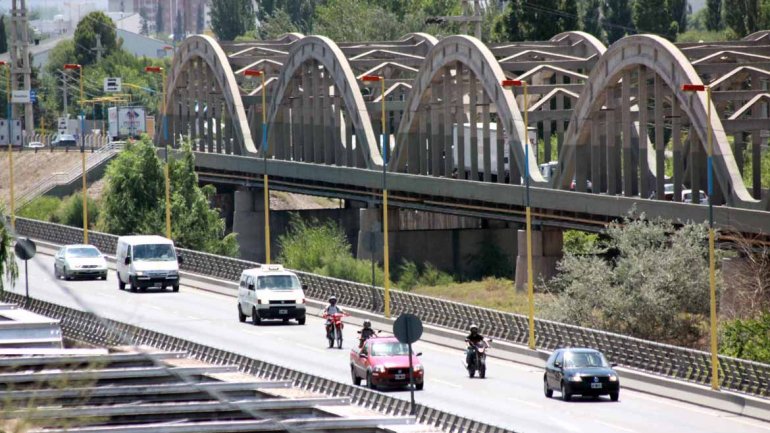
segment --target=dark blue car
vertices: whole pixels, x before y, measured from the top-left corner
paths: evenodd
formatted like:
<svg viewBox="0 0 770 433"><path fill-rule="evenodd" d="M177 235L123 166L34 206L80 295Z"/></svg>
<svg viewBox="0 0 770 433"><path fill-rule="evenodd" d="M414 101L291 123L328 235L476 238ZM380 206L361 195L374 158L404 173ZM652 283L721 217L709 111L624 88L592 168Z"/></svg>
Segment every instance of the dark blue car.
<svg viewBox="0 0 770 433"><path fill-rule="evenodd" d="M544 382L544 392L546 397L552 398L554 390L560 391L563 401L569 401L573 395L589 396L596 398L602 395L608 395L612 401L618 401L620 386L619 376L601 352L587 348L567 348L555 350L549 358L545 367Z"/></svg>

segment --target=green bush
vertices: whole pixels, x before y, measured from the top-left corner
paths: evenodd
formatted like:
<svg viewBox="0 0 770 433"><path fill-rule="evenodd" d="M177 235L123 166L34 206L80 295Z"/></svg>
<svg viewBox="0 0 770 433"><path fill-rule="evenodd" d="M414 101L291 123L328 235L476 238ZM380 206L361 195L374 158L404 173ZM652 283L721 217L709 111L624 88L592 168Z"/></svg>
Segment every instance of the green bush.
<svg viewBox="0 0 770 433"><path fill-rule="evenodd" d="M445 286L454 283L455 279L449 274L438 269L430 263L426 261L421 267L412 261L404 260L397 270L398 280L397 285L399 289L409 291L417 287Z"/></svg>
<svg viewBox="0 0 770 433"><path fill-rule="evenodd" d="M478 253L469 256L468 258L471 265L471 278L478 280L491 276L499 278L513 278L515 274L515 264L509 255L504 251L493 241L489 239L480 243L480 247Z"/></svg>
<svg viewBox="0 0 770 433"><path fill-rule="evenodd" d="M55 221L57 210L61 204L62 200L54 196L41 196L34 199L17 211L17 216L37 220L51 222Z"/></svg>
<svg viewBox="0 0 770 433"><path fill-rule="evenodd" d="M565 230L563 238L563 247L565 253L577 255L594 254L602 252L603 249L599 241L599 235L597 234L585 232L577 230Z"/></svg>
<svg viewBox="0 0 770 433"><path fill-rule="evenodd" d="M312 272L319 270L336 258L348 256L352 257L351 248L342 229L331 221L321 222L315 219L307 222L296 214L291 214L288 231L279 237L278 242L281 250L280 259L284 265L290 268Z"/></svg>
<svg viewBox="0 0 770 433"><path fill-rule="evenodd" d="M63 199L55 214L56 221L62 224L74 227L83 228L83 206L82 193L76 193ZM100 213L100 207L96 201L89 197L87 198L88 210L88 218L89 228L94 226Z"/></svg>
<svg viewBox="0 0 770 433"><path fill-rule="evenodd" d="M770 362L770 313L764 312L756 318L743 320L740 319L724 322L721 331L721 338L720 353L730 356L760 362L766 363Z"/></svg>

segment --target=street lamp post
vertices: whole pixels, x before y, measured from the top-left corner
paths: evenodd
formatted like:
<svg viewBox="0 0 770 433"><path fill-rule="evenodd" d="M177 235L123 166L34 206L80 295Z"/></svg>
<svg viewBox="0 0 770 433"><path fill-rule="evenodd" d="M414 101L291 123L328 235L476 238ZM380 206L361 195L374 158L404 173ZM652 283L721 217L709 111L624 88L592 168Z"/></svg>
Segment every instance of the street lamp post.
<svg viewBox="0 0 770 433"><path fill-rule="evenodd" d="M529 160L529 151L530 147L528 125L528 91L527 82L523 80L503 80L501 84L504 88L523 87L524 100L525 152L525 172L526 204L526 232L527 254L527 281L528 303L529 335L528 340L529 348L534 350L536 346L535 334L534 311L534 294L532 254L531 206L530 205L530 183Z"/></svg>
<svg viewBox="0 0 770 433"><path fill-rule="evenodd" d="M271 261L270 240L270 227L269 212L270 208L269 199L269 183L267 169L267 154L268 148L267 137L266 96L267 90L265 77L267 73L263 70L248 69L244 71L244 75L248 77L260 77L261 81L262 127L262 141L261 145L263 158L263 205L264 209L265 231L264 235L265 241L265 263L269 265Z"/></svg>
<svg viewBox="0 0 770 433"><path fill-rule="evenodd" d="M10 206L11 228L15 230L15 200L14 169L13 152L11 134L11 126L12 108L11 104L12 99L11 94L11 64L4 61L0 61L0 67L4 66L7 70L7 107L8 139L9 164L10 188Z"/></svg>
<svg viewBox="0 0 770 433"><path fill-rule="evenodd" d="M706 92L707 106L707 165L708 197L709 241L709 274L710 296L710 339L712 372L711 383L712 389L719 390L720 386L719 382L717 324L716 282L715 245L715 235L713 209L713 198L714 192L713 187L713 150L711 114L712 108L711 90L710 86L701 84L684 84L681 91L688 92ZM694 194L699 194L697 190Z"/></svg>
<svg viewBox="0 0 770 433"><path fill-rule="evenodd" d="M166 76L164 68L157 66L145 66L145 72L150 73L160 73L162 82L161 85L162 89L161 112L161 122L164 134L165 150L165 164L164 168L165 190L165 209L166 231L166 237L171 240L172 236L171 225L171 211L170 188L169 157L168 141L167 139L166 120Z"/></svg>
<svg viewBox="0 0 770 433"><path fill-rule="evenodd" d="M365 75L360 79L365 83L372 83L379 82L381 85L381 128L382 132L381 139L381 145L383 160L382 184L383 194L383 251L384 255L383 259L384 271L384 314L386 318L390 318L390 293L389 270L389 252L388 229L388 196L386 179L387 178L388 147L386 130L385 97L385 77L376 75Z"/></svg>
<svg viewBox="0 0 770 433"><path fill-rule="evenodd" d="M79 64L64 64L64 70L79 70L80 97L79 106L80 104L81 125L81 152L82 174L82 185L83 229L83 243L88 245L88 217L87 194L87 176L86 169L85 146L85 114L84 103L85 105L83 86L83 67Z"/></svg>

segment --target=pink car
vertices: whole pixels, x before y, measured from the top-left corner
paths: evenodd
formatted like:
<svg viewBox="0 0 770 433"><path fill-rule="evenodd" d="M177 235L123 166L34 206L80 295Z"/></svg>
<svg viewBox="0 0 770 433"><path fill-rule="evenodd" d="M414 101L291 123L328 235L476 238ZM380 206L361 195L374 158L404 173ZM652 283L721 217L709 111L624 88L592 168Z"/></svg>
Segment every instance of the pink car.
<svg viewBox="0 0 770 433"><path fill-rule="evenodd" d="M395 337L374 337L368 339L360 350L356 348L350 351L350 359L351 377L355 385L360 385L362 380L366 380L368 388L375 389L382 387L401 387L409 385L409 365L408 346L399 342ZM424 369L419 359L421 353L412 354L412 360L416 390L422 390L424 386Z"/></svg>

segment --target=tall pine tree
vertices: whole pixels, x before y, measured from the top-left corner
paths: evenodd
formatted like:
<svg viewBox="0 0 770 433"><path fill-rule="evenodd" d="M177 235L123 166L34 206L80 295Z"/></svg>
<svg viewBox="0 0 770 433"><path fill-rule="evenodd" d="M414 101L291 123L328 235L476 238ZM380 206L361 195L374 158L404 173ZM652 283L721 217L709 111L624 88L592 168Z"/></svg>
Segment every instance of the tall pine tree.
<svg viewBox="0 0 770 433"><path fill-rule="evenodd" d="M631 7L628 0L606 0L603 6L603 11L604 19L602 24L607 33L607 39L610 44L614 42L628 34L632 34L636 32L633 23Z"/></svg>
<svg viewBox="0 0 770 433"><path fill-rule="evenodd" d="M601 0L585 0L585 9L582 18L582 27L584 31L596 37L601 41L606 41L604 32L601 26Z"/></svg>
<svg viewBox="0 0 770 433"><path fill-rule="evenodd" d="M205 21L204 8L202 3L201 2L198 6L196 21L196 33L201 35L204 31L205 25Z"/></svg>
<svg viewBox="0 0 770 433"><path fill-rule="evenodd" d="M580 30L579 12L577 0L562 0L560 8L559 25L561 32Z"/></svg>
<svg viewBox="0 0 770 433"><path fill-rule="evenodd" d="M230 0L228 1L217 1L211 2L210 16L211 20L211 28L220 40L225 41L231 41L249 31L254 29L256 17L251 0Z"/></svg>
<svg viewBox="0 0 770 433"><path fill-rule="evenodd" d="M156 23L156 27L155 30L157 34L163 34L165 31L164 13L164 9L163 2L158 2L156 11L156 15L155 19Z"/></svg>
<svg viewBox="0 0 770 433"><path fill-rule="evenodd" d="M8 47L6 34L5 27L5 22L4 24L5 19L4 15L0 15L0 53L4 53L8 51Z"/></svg>
<svg viewBox="0 0 770 433"><path fill-rule="evenodd" d="M687 29L687 18L689 6L687 0L668 0L667 2L668 8L672 21L676 23L676 33L684 33ZM672 35L675 39L676 34Z"/></svg>
<svg viewBox="0 0 770 433"><path fill-rule="evenodd" d="M665 0L635 0L633 8L633 19L636 29L642 33L651 33L659 35L667 35L671 21L671 18L667 9Z"/></svg>
<svg viewBox="0 0 770 433"><path fill-rule="evenodd" d="M520 21L520 26L523 31L522 35L525 40L534 41L546 41L557 34L561 32L559 16L558 13L560 5L560 0L541 0L536 3L527 1L521 2L522 10Z"/></svg>
<svg viewBox="0 0 770 433"><path fill-rule="evenodd" d="M174 27L174 41L181 41L185 36L185 30L184 19L181 12L181 9L178 9L175 21Z"/></svg>
<svg viewBox="0 0 770 433"><path fill-rule="evenodd" d="M707 9L706 28L711 31L717 31L722 29L722 0L707 0L706 3Z"/></svg>

